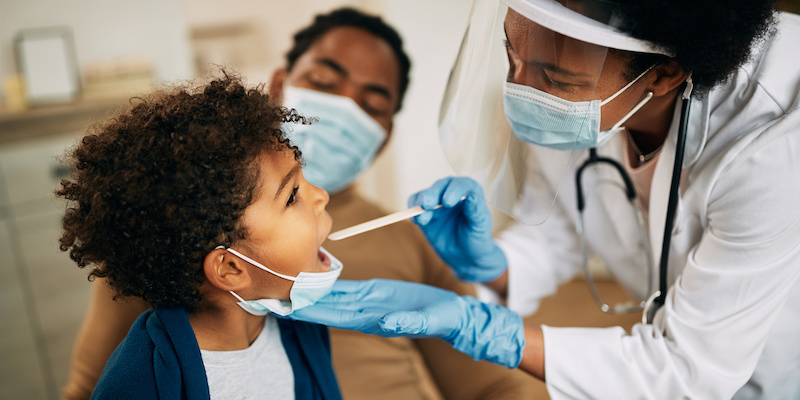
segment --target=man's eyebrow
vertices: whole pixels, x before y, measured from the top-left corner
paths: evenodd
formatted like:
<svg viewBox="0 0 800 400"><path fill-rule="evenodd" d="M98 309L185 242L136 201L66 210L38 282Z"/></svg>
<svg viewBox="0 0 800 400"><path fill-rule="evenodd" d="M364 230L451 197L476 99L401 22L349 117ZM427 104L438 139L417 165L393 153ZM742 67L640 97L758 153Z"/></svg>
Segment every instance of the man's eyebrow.
<svg viewBox="0 0 800 400"><path fill-rule="evenodd" d="M316 62L327 66L335 71L340 74L346 77L349 76L349 71L346 70L342 65L338 63L334 60L329 58L319 58L315 60Z"/></svg>
<svg viewBox="0 0 800 400"><path fill-rule="evenodd" d="M329 58L319 58L315 60L318 64L322 64L332 69L339 74L345 77L349 76L349 71L340 64L334 60ZM391 101L393 97L390 91L386 86L378 84L367 84L363 86L368 90L375 93L381 95Z"/></svg>
<svg viewBox="0 0 800 400"><path fill-rule="evenodd" d="M287 184L292 178L300 167L299 163L298 165L293 168L287 174L282 180L275 195L274 200L275 201L279 198L284 188Z"/></svg>

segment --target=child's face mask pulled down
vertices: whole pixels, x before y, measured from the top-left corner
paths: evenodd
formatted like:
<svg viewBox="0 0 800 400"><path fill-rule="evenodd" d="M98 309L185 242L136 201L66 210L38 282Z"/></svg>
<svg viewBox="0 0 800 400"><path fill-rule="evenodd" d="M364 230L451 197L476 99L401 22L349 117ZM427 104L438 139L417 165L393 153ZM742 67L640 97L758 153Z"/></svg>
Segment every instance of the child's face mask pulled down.
<svg viewBox="0 0 800 400"><path fill-rule="evenodd" d="M295 277L275 272L254 260L232 249L220 245L216 248L223 248L254 266L281 278L293 281L289 300L271 299L245 300L232 291L228 291L239 300L238 305L248 313L258 316L263 316L271 312L281 316L286 316L294 311L314 304L321 298L328 294L341 272L343 265L340 261L323 248L319 249L330 259L331 265L330 270L326 272L301 272Z"/></svg>

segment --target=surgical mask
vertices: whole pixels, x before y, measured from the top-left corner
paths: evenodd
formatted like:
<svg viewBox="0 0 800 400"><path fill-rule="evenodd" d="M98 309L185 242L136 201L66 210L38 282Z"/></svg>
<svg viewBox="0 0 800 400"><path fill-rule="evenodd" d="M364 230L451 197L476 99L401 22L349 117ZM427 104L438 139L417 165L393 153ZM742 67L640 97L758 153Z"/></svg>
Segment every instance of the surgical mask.
<svg viewBox="0 0 800 400"><path fill-rule="evenodd" d="M534 88L505 81L503 89L504 112L515 134L519 139L529 143L558 150L586 149L601 146L616 133L624 129L623 124L652 98L653 93L649 91L647 96L609 130L600 131L601 107L611 101L635 83L650 70L652 66L604 101L596 100L578 102L568 101Z"/></svg>
<svg viewBox="0 0 800 400"><path fill-rule="evenodd" d="M321 298L328 294L341 272L343 265L338 259L322 248L319 249L327 255L331 262L331 269L326 272L301 272L295 277L275 272L258 262L228 247L227 250L243 260L261 269L281 278L294 281L290 291L290 300L272 299L245 300L232 291L228 291L240 302L236 303L248 313L258 316L263 316L271 312L283 316L290 314L294 311L314 304ZM216 248L225 248L223 245Z"/></svg>
<svg viewBox="0 0 800 400"><path fill-rule="evenodd" d="M287 131L287 136L293 144L299 147L303 154L304 164L303 173L306 180L330 193L336 193L353 183L359 174L369 166L387 137L387 132L381 125L365 112L350 98L302 88L286 87L284 91L284 107L296 109L301 115L318 118L318 122L309 125L293 124Z"/></svg>

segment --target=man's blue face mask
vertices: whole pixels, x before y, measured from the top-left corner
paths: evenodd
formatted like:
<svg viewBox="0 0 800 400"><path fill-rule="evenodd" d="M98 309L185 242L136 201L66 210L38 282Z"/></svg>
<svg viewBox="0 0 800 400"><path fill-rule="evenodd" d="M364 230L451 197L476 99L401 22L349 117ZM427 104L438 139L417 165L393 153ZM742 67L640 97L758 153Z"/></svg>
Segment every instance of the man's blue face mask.
<svg viewBox="0 0 800 400"><path fill-rule="evenodd" d="M296 109L298 113L307 117L315 117L319 120L309 125L292 124L287 130L287 136L302 152L304 163L303 173L306 180L330 193L336 193L353 183L360 173L369 166L387 137L387 132L380 124L367 114L350 98L302 88L286 87L284 91L284 107Z"/></svg>
<svg viewBox="0 0 800 400"><path fill-rule="evenodd" d="M653 68L650 67L628 84L608 98L602 101L596 100L577 102L565 100L532 87L506 82L503 87L503 102L505 115L515 134L519 139L529 143L558 150L588 149L600 146L616 133L624 129L621 125L626 121L652 98L653 93L649 92L647 96L609 130L600 131L601 107L611 101L631 86Z"/></svg>

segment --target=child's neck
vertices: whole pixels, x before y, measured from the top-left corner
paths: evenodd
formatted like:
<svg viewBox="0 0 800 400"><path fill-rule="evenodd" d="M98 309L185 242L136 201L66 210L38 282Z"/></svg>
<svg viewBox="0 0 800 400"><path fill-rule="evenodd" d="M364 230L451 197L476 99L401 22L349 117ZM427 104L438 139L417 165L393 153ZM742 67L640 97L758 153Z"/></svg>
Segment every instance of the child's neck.
<svg viewBox="0 0 800 400"><path fill-rule="evenodd" d="M189 315L189 320L198 342L199 348L204 350L219 351L229 351L246 349L254 342L263 329L265 316L254 316L244 311L234 301L229 304L215 305Z"/></svg>

